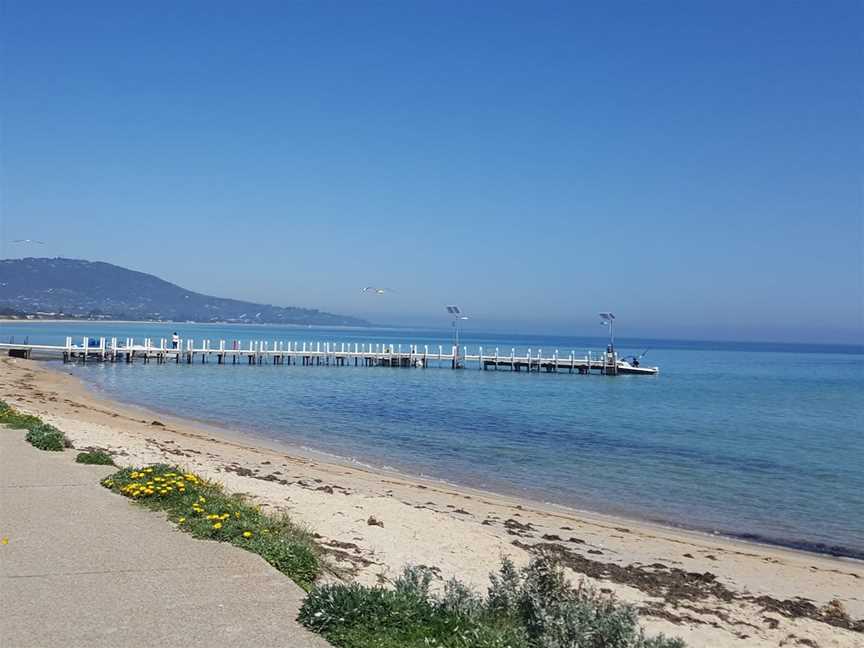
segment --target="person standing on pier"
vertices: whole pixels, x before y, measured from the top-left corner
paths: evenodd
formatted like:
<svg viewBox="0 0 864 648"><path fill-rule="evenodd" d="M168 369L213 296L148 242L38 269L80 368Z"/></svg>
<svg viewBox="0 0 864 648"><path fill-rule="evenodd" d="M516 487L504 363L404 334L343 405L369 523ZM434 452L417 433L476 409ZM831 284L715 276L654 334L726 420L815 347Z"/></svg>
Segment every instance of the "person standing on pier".
<svg viewBox="0 0 864 648"><path fill-rule="evenodd" d="M172 348L176 349L178 348L180 339L178 333L175 331L172 336Z"/></svg>

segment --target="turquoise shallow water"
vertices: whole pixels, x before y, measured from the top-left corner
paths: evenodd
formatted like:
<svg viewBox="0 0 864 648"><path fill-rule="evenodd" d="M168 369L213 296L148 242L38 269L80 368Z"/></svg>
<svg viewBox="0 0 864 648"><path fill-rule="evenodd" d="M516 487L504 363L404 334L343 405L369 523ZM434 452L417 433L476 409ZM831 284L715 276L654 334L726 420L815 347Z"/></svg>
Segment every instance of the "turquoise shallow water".
<svg viewBox="0 0 864 648"><path fill-rule="evenodd" d="M814 550L864 558L864 356L859 348L620 340L621 352L650 350L643 362L662 367L659 377L623 376L613 378L468 370L225 365L90 364L70 369L95 389L113 397L171 413L226 424L256 435L303 445L373 464L562 504ZM212 325L176 325L183 337L219 339L354 342L450 345L449 331L334 330ZM29 336L32 342L61 342L66 335L169 336L173 325L72 323L48 324L1 324L1 338ZM462 340L471 347L559 350L563 353L602 349L602 339L472 334L469 330Z"/></svg>

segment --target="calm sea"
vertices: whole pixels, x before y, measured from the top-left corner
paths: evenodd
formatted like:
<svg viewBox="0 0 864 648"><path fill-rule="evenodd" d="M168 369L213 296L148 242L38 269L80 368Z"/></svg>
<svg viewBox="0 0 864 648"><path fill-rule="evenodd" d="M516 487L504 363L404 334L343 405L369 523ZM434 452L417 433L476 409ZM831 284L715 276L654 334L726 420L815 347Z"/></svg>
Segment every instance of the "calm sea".
<svg viewBox="0 0 864 648"><path fill-rule="evenodd" d="M231 426L257 436L291 442L369 464L535 499L823 552L864 558L864 356L860 347L846 347L620 340L619 349L625 353L648 351L642 363L661 366L661 375L608 377L467 370L225 365L91 364L69 368L100 393L166 412ZM299 329L247 326L71 323L0 324L0 337L61 344L66 335L168 337L176 327L182 337L200 339L360 342L446 346L451 344L449 331ZM465 331L464 344L489 348L571 352L600 351L603 339L477 334Z"/></svg>

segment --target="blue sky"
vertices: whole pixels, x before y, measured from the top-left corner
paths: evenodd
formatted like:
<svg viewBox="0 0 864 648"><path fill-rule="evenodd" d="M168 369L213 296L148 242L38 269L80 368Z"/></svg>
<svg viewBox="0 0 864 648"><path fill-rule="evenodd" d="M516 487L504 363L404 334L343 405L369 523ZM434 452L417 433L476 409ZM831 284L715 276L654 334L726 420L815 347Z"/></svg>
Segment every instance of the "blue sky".
<svg viewBox="0 0 864 648"><path fill-rule="evenodd" d="M862 340L862 24L864 5L857 2L630 2L614 3L250 2L47 3L4 2L2 18L2 136L0 256L65 256L109 261L150 273L203 292L274 303L317 307L391 323L446 324L442 305L454 301L472 314L476 328L601 334L595 312L617 310L621 335L726 339L857 341ZM376 299L359 293L366 284L392 287L396 292ZM16 238L41 239L45 246L13 244Z"/></svg>

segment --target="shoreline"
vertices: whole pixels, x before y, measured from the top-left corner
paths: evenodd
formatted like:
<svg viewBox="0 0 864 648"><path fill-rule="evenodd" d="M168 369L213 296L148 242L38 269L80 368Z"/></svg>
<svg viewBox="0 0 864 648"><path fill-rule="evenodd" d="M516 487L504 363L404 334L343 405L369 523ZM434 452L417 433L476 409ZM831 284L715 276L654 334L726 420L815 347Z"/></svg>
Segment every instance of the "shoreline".
<svg viewBox="0 0 864 648"><path fill-rule="evenodd" d="M214 435L224 441L255 447L260 449L326 463L343 468L367 472L371 475L416 482L428 486L459 491L479 497L512 499L518 504L527 504L534 508L549 509L549 513L574 514L613 525L643 525L659 532L677 532L707 539L722 539L732 542L790 551L807 555L830 557L842 560L860 560L853 556L836 556L832 554L812 551L782 544L737 538L732 534L685 526L677 526L673 523L571 505L534 498L524 494L499 490L491 490L397 467L381 465L342 454L257 434L253 430L235 428L230 425L189 416L182 416L154 407L148 407L111 397L79 377L72 376L86 393L94 399L104 402L107 406L133 410L146 418L165 420L195 429L202 434ZM48 365L46 361L38 361L45 362L47 371L59 372L58 368Z"/></svg>
<svg viewBox="0 0 864 648"><path fill-rule="evenodd" d="M110 450L119 464L167 462L185 464L236 491L249 493L266 506L282 510L311 527L340 572L365 584L385 581L407 563L434 566L443 581L454 575L484 589L488 573L501 555L508 555L521 565L535 550L555 551L574 572L638 607L648 630L682 637L695 646L775 646L790 635L806 638L820 646L860 646L864 641L864 627L849 629L825 619L821 609L837 599L853 620L864 618L864 565L857 561L534 501L360 464L324 453L111 400L68 373L46 367L37 361L1 359L0 397L18 408L41 416L68 434L76 448L99 447ZM383 527L372 524L367 518L383 521Z"/></svg>
<svg viewBox="0 0 864 648"><path fill-rule="evenodd" d="M803 554L864 563L864 550L843 545L831 545L771 537L756 533L744 533L704 528L636 514L540 499L529 493L520 493L502 486L493 490L432 475L413 472L407 467L382 465L360 457L355 457L259 434L252 430L190 416L179 416L166 410L144 406L115 398L101 390L95 384L73 375L88 394L116 407L136 408L143 415L174 419L178 422L200 428L201 432L222 435L235 442L257 445L276 452L298 455L311 459L408 480L416 480L442 487L468 491L489 497L506 497L526 502L535 507L546 507L563 512L604 519L609 523L651 526L658 531L679 532L706 538L722 539L751 546L780 549ZM62 373L63 365L53 366L54 360L40 360L48 370Z"/></svg>

